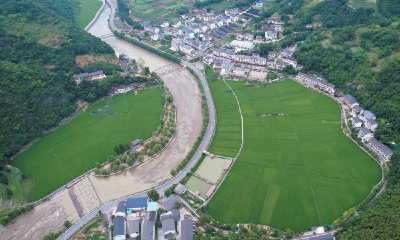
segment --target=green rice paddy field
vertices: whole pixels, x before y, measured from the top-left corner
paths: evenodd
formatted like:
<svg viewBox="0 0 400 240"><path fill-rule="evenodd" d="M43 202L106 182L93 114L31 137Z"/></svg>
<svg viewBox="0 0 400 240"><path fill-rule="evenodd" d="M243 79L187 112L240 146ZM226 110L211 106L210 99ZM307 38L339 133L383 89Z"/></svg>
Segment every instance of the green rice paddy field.
<svg viewBox="0 0 400 240"><path fill-rule="evenodd" d="M75 21L75 24L79 27L83 29L89 24L96 14L102 5L102 1L98 0L78 0L80 8L80 12L74 17Z"/></svg>
<svg viewBox="0 0 400 240"><path fill-rule="evenodd" d="M313 226L318 226L332 223L336 219L345 211L362 201L381 179L382 174L380 166L362 150L343 134L340 124L341 119L340 108L334 100L319 93L311 91L290 79L264 87L245 87L244 82L227 81L239 99L244 121L244 146L227 177L207 206L209 213L218 221L229 223L252 223L265 224L280 229L290 228L296 231L308 230ZM234 94L226 92L228 88L223 81L209 82L217 112L217 125L216 134L208 152L220 155L235 156L240 146L240 116ZM281 112L285 115L276 115Z"/></svg>
<svg viewBox="0 0 400 240"><path fill-rule="evenodd" d="M116 154L113 149L116 145L137 139L146 139L151 137L152 132L160 125L160 114L163 108L161 96L162 92L161 88L140 90L136 96L133 90L125 94L115 96L111 99L107 99L92 106L65 125L60 126L57 130L50 133L35 143L25 151L17 156L11 161L11 165L18 168L28 177L35 175L35 200L41 199L60 187L94 167L95 162L104 163L108 156ZM104 110L111 115L106 116L101 112ZM100 111L100 114L93 115L92 112Z"/></svg>

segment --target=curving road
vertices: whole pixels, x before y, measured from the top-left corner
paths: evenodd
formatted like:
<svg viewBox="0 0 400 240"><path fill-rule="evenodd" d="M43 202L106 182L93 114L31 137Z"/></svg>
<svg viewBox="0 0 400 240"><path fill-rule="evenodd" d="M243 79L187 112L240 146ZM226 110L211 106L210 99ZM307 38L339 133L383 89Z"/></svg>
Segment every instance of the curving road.
<svg viewBox="0 0 400 240"><path fill-rule="evenodd" d="M184 170L180 172L177 176L167 183L154 189L158 192L161 193L168 189L174 184L178 183L190 170L195 164L201 156L201 155L206 148L208 144L211 139L215 125L215 111L213 103L211 96L211 93L205 78L200 71L188 62L182 61L183 64L191 68L199 77L203 86L206 97L209 110L209 121L206 133L196 153ZM89 221L96 216L98 211L106 212L112 208L116 207L119 201L126 200L128 197L124 197L124 198L108 203L94 210L82 218L63 234L59 239L62 240L66 240L70 237L83 226ZM130 197L142 197L147 196L147 191L131 195Z"/></svg>

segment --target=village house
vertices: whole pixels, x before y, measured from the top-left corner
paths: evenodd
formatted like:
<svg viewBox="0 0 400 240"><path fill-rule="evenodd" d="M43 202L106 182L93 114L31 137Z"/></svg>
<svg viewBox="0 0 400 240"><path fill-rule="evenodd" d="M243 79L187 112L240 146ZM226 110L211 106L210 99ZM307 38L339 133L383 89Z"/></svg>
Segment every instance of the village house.
<svg viewBox="0 0 400 240"><path fill-rule="evenodd" d="M193 220L189 219L185 219L181 221L181 226L180 239L183 240L193 240L194 230L194 224Z"/></svg>
<svg viewBox="0 0 400 240"><path fill-rule="evenodd" d="M187 20L189 16L186 14L182 14L184 15L180 15L180 19L185 20Z"/></svg>
<svg viewBox="0 0 400 240"><path fill-rule="evenodd" d="M216 25L214 21L207 21L207 26L212 30L216 28Z"/></svg>
<svg viewBox="0 0 400 240"><path fill-rule="evenodd" d="M368 110L366 110L361 114L367 119L371 119L376 120L376 118L377 118L375 114Z"/></svg>
<svg viewBox="0 0 400 240"><path fill-rule="evenodd" d="M294 52L288 49L284 49L281 54L281 56L283 56L291 58L293 57L293 54Z"/></svg>
<svg viewBox="0 0 400 240"><path fill-rule="evenodd" d="M280 25L282 25L286 23L282 20L278 19L276 19L274 23Z"/></svg>
<svg viewBox="0 0 400 240"><path fill-rule="evenodd" d="M102 79L106 77L106 76L102 70L100 71L98 71L90 73L83 73L75 75L74 76L74 80L77 85L79 85L80 84L82 80L86 79L91 81L96 80Z"/></svg>
<svg viewBox="0 0 400 240"><path fill-rule="evenodd" d="M114 227L113 234L113 239L118 240L124 240L126 239L126 235L125 222L124 217L121 217L119 216L115 218L113 222Z"/></svg>
<svg viewBox="0 0 400 240"><path fill-rule="evenodd" d="M163 37L163 34L161 33L152 33L150 34L151 40L156 41L157 41Z"/></svg>
<svg viewBox="0 0 400 240"><path fill-rule="evenodd" d="M278 62L276 63L275 64L275 68L280 70L284 70L282 69L284 68L289 64Z"/></svg>
<svg viewBox="0 0 400 240"><path fill-rule="evenodd" d="M166 27L164 30L164 34L165 36L170 35L176 37L178 35L182 35L183 33L184 32L180 29L170 27Z"/></svg>
<svg viewBox="0 0 400 240"><path fill-rule="evenodd" d="M330 92L328 93L333 94L335 93L337 88L336 87L336 86L323 80L321 80L320 82L319 80L318 87L324 90Z"/></svg>
<svg viewBox="0 0 400 240"><path fill-rule="evenodd" d="M225 9L225 14L228 15L237 14L238 12L238 8L233 8L231 9Z"/></svg>
<svg viewBox="0 0 400 240"><path fill-rule="evenodd" d="M245 68L241 67L234 67L232 70L232 75L234 75L240 77L245 77L247 76L247 72Z"/></svg>
<svg viewBox="0 0 400 240"><path fill-rule="evenodd" d="M164 28L169 26L169 22L165 21L163 21L161 25L161 27L163 27Z"/></svg>
<svg viewBox="0 0 400 240"><path fill-rule="evenodd" d="M125 71L123 72L119 71L115 71L121 76L126 76L131 72L129 71Z"/></svg>
<svg viewBox="0 0 400 240"><path fill-rule="evenodd" d="M237 33L236 39L238 40L242 40L245 36L245 34L241 32Z"/></svg>
<svg viewBox="0 0 400 240"><path fill-rule="evenodd" d="M171 45L171 50L175 51L179 51L179 46L181 42L182 44L182 40L179 38L174 38L173 40L172 38Z"/></svg>
<svg viewBox="0 0 400 240"><path fill-rule="evenodd" d="M209 40L203 40L199 43L205 48L202 49L206 50L204 49L211 47L212 44L211 43Z"/></svg>
<svg viewBox="0 0 400 240"><path fill-rule="evenodd" d="M220 75L225 75L229 74L234 66L234 64L230 61L232 60L224 60L223 64L222 65Z"/></svg>
<svg viewBox="0 0 400 240"><path fill-rule="evenodd" d="M173 195L171 195L162 203L161 207L168 211L169 211L173 210L176 202L179 202L178 198ZM163 214L160 215L160 216L161 217ZM179 212L178 213L179 215Z"/></svg>
<svg viewBox="0 0 400 240"><path fill-rule="evenodd" d="M263 43L263 37L258 35L258 37L257 35L253 42L256 43Z"/></svg>
<svg viewBox="0 0 400 240"><path fill-rule="evenodd" d="M212 41L216 40L213 38L213 37L206 33L204 33L203 36L203 40Z"/></svg>
<svg viewBox="0 0 400 240"><path fill-rule="evenodd" d="M254 36L252 34L248 33L246 34L245 35L245 40L251 42L253 41Z"/></svg>
<svg viewBox="0 0 400 240"><path fill-rule="evenodd" d="M269 51L268 56L270 58L275 58L276 56L276 52L274 51Z"/></svg>
<svg viewBox="0 0 400 240"><path fill-rule="evenodd" d="M200 29L198 24L196 23L192 23L190 24L189 25L189 29L193 31L195 34L200 32Z"/></svg>
<svg viewBox="0 0 400 240"><path fill-rule="evenodd" d="M296 69L301 70L303 67L303 65L297 64Z"/></svg>
<svg viewBox="0 0 400 240"><path fill-rule="evenodd" d="M372 131L376 131L377 127L378 127L378 123L374 120L372 119L368 119L364 122L366 127Z"/></svg>
<svg viewBox="0 0 400 240"><path fill-rule="evenodd" d="M216 27L219 27L223 26L223 22L220 18L216 18L215 21Z"/></svg>
<svg viewBox="0 0 400 240"><path fill-rule="evenodd" d="M148 199L147 197L143 197L141 198L128 198L126 202L126 207L127 213L130 213L139 211L146 208L147 207Z"/></svg>
<svg viewBox="0 0 400 240"><path fill-rule="evenodd" d="M272 59L268 59L267 62L267 66L270 68L275 68L275 60Z"/></svg>
<svg viewBox="0 0 400 240"><path fill-rule="evenodd" d="M259 7L262 8L264 4L263 1L256 1L255 6L255 7Z"/></svg>
<svg viewBox="0 0 400 240"><path fill-rule="evenodd" d="M193 16L189 16L188 15L187 20L191 22L195 21L195 17Z"/></svg>
<svg viewBox="0 0 400 240"><path fill-rule="evenodd" d="M126 217L126 206L125 208L126 201L120 201L118 204L114 214L112 214L116 217Z"/></svg>
<svg viewBox="0 0 400 240"><path fill-rule="evenodd" d="M265 66L267 62L265 58L253 56L240 55L236 55L235 57L235 61L238 62L253 64L258 65Z"/></svg>
<svg viewBox="0 0 400 240"><path fill-rule="evenodd" d="M306 24L306 26L304 27L309 28L313 28L313 25L311 24Z"/></svg>
<svg viewBox="0 0 400 240"><path fill-rule="evenodd" d="M297 76L297 80L298 79L302 81L304 81L312 85L318 85L319 81L320 80L316 77L305 73L299 72Z"/></svg>
<svg viewBox="0 0 400 240"><path fill-rule="evenodd" d="M272 25L271 24L270 29L272 29L278 32L283 32L284 28L284 26L280 25Z"/></svg>
<svg viewBox="0 0 400 240"><path fill-rule="evenodd" d="M291 65L295 68L297 67L297 61L295 61L295 59L290 57L288 58L283 58L282 61Z"/></svg>
<svg viewBox="0 0 400 240"><path fill-rule="evenodd" d="M265 38L268 40L276 40L277 38L277 32L273 30L267 30L265 33Z"/></svg>
<svg viewBox="0 0 400 240"><path fill-rule="evenodd" d="M356 116L363 113L364 111L364 109L358 105L355 105L354 107L350 109L350 113L354 115L355 116Z"/></svg>
<svg viewBox="0 0 400 240"><path fill-rule="evenodd" d="M230 59L235 59L235 53L231 51L228 51L220 49L214 49L213 52L214 55L220 57L222 57Z"/></svg>
<svg viewBox="0 0 400 240"><path fill-rule="evenodd" d="M275 19L266 19L267 24L268 23L270 23L274 24L275 23Z"/></svg>
<svg viewBox="0 0 400 240"><path fill-rule="evenodd" d="M176 27L180 27L181 25L181 21L177 20L176 21L175 19L174 24L175 29Z"/></svg>
<svg viewBox="0 0 400 240"><path fill-rule="evenodd" d="M184 33L184 35L190 38L194 38L194 32L189 29L190 28L184 27L183 26L182 30Z"/></svg>
<svg viewBox="0 0 400 240"><path fill-rule="evenodd" d="M352 96L352 95L348 94L344 96L343 100L345 103L349 108L350 109L354 107L355 105L359 105L358 101Z"/></svg>
<svg viewBox="0 0 400 240"><path fill-rule="evenodd" d="M214 63L213 68L222 68L224 61L221 59L215 59Z"/></svg>
<svg viewBox="0 0 400 240"><path fill-rule="evenodd" d="M127 226L128 234L130 238L137 238L139 235L139 221L137 220L128 220L127 222Z"/></svg>
<svg viewBox="0 0 400 240"><path fill-rule="evenodd" d="M198 52L192 48L192 47L183 43L180 43L179 48L179 50L183 53L192 57L196 57L198 54Z"/></svg>
<svg viewBox="0 0 400 240"><path fill-rule="evenodd" d="M208 30L208 26L204 23L199 23L199 27L201 32L206 32Z"/></svg>
<svg viewBox="0 0 400 240"><path fill-rule="evenodd" d="M355 128L360 128L362 127L362 123L363 123L361 119L358 117L353 117L352 120L352 126Z"/></svg>
<svg viewBox="0 0 400 240"><path fill-rule="evenodd" d="M222 19L225 24L228 25L231 23L231 18L227 16L223 16Z"/></svg>
<svg viewBox="0 0 400 240"><path fill-rule="evenodd" d="M232 14L231 16L230 14L230 17L232 21L233 22L237 22L239 18L238 17L236 14Z"/></svg>
<svg viewBox="0 0 400 240"><path fill-rule="evenodd" d="M393 153L390 149L390 148L379 142L376 138L372 137L369 141L370 145L376 152L383 157L385 161L388 161L391 157L393 154Z"/></svg>
<svg viewBox="0 0 400 240"><path fill-rule="evenodd" d="M365 142L369 141L373 136L373 134L370 130L365 127L362 127L359 132L358 134L358 138L361 138L362 141Z"/></svg>
<svg viewBox="0 0 400 240"><path fill-rule="evenodd" d="M175 223L174 220L170 219L168 219L161 221L162 223L162 228L164 236L164 239L169 239L174 237L176 233L175 227Z"/></svg>
<svg viewBox="0 0 400 240"><path fill-rule="evenodd" d="M203 57L203 62L206 64L211 65L212 64L214 60L211 56L207 55L208 56Z"/></svg>

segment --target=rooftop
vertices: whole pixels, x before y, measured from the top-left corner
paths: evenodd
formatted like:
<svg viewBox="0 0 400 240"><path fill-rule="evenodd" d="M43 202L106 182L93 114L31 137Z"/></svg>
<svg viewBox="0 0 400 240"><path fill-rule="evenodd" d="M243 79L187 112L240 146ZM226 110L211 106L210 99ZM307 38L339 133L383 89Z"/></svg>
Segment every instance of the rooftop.
<svg viewBox="0 0 400 240"><path fill-rule="evenodd" d="M147 197L144 197L140 198L128 198L126 202L126 207L127 209L132 208L145 208L147 205L148 198Z"/></svg>
<svg viewBox="0 0 400 240"><path fill-rule="evenodd" d="M119 216L115 218L113 222L114 226L113 235L113 237L120 235L124 235L125 236L124 218L125 217L119 217Z"/></svg>
<svg viewBox="0 0 400 240"><path fill-rule="evenodd" d="M116 212L121 212L126 213L126 206L125 208L126 201L120 201L117 206Z"/></svg>
<svg viewBox="0 0 400 240"><path fill-rule="evenodd" d="M359 102L352 96L353 95L348 94L346 95L345 96L345 97L350 104L354 104Z"/></svg>
<svg viewBox="0 0 400 240"><path fill-rule="evenodd" d="M177 221L179 220L179 210L177 209L172 209L172 210L166 213L161 214L160 216L160 220L162 221L167 219L171 219Z"/></svg>
<svg viewBox="0 0 400 240"><path fill-rule="evenodd" d="M193 220L189 219L185 219L181 221L181 240L193 240Z"/></svg>
<svg viewBox="0 0 400 240"><path fill-rule="evenodd" d="M175 205L175 202L179 201L174 195L171 195L162 203L162 207L168 211L172 211L170 210L173 209ZM206 55L205 59L207 57Z"/></svg>
<svg viewBox="0 0 400 240"><path fill-rule="evenodd" d="M390 155L394 153L388 148L388 147L381 143L375 138L371 138L369 141L378 148L384 153L387 155Z"/></svg>
<svg viewBox="0 0 400 240"><path fill-rule="evenodd" d="M141 236L141 240L153 240L153 236L154 222L149 221L145 221L142 223Z"/></svg>
<svg viewBox="0 0 400 240"><path fill-rule="evenodd" d="M157 211L158 205L158 203L156 202L149 202L147 208L147 212L153 211Z"/></svg>

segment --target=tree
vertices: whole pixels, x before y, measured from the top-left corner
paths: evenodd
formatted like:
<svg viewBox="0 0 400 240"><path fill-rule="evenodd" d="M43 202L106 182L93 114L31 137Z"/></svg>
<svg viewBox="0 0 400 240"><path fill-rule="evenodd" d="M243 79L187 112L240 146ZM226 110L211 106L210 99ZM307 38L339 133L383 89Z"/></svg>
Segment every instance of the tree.
<svg viewBox="0 0 400 240"><path fill-rule="evenodd" d="M108 175L108 171L105 169L104 168L101 172L101 175Z"/></svg>
<svg viewBox="0 0 400 240"><path fill-rule="evenodd" d="M119 165L115 165L111 167L113 168L112 169L115 174L119 169Z"/></svg>
<svg viewBox="0 0 400 240"><path fill-rule="evenodd" d="M70 228L72 224L69 222L71 221L65 220L63 224L63 225L65 229L69 229Z"/></svg>
<svg viewBox="0 0 400 240"><path fill-rule="evenodd" d="M172 133L169 131L168 130L167 135L169 138L172 137Z"/></svg>
<svg viewBox="0 0 400 240"><path fill-rule="evenodd" d="M124 163L126 162L127 156L124 154L123 154L119 156L119 160Z"/></svg>
<svg viewBox="0 0 400 240"><path fill-rule="evenodd" d="M170 173L173 177L176 173L176 170L175 169L171 169L170 172Z"/></svg>
<svg viewBox="0 0 400 240"><path fill-rule="evenodd" d="M100 170L97 166L94 171L94 172L97 176L100 172Z"/></svg>
<svg viewBox="0 0 400 240"><path fill-rule="evenodd" d="M169 188L168 189L164 191L164 195L167 197L168 197L174 193L173 189Z"/></svg>
<svg viewBox="0 0 400 240"><path fill-rule="evenodd" d="M169 130L172 134L173 133L175 132L175 128L174 127L170 127Z"/></svg>
<svg viewBox="0 0 400 240"><path fill-rule="evenodd" d="M120 154L124 153L125 151L125 146L123 144L119 144L119 148Z"/></svg>
<svg viewBox="0 0 400 240"><path fill-rule="evenodd" d="M159 197L159 195L157 191L153 189L151 189L147 194L150 199L154 201L158 201Z"/></svg>
<svg viewBox="0 0 400 240"><path fill-rule="evenodd" d="M286 239L290 239L294 237L295 236L295 232L292 230L288 228L287 228L285 232L285 237Z"/></svg>
<svg viewBox="0 0 400 240"><path fill-rule="evenodd" d="M179 209L181 205L181 203L182 202L179 201L175 202L174 207L175 209Z"/></svg>
<svg viewBox="0 0 400 240"><path fill-rule="evenodd" d="M116 146L115 145L114 150L117 154L118 156L120 153L120 149Z"/></svg>
<svg viewBox="0 0 400 240"><path fill-rule="evenodd" d="M126 160L126 162L128 166L132 166L134 162L132 158L130 157L129 156Z"/></svg>
<svg viewBox="0 0 400 240"><path fill-rule="evenodd" d="M121 164L120 163L119 168L122 172L125 168L125 165Z"/></svg>
<svg viewBox="0 0 400 240"><path fill-rule="evenodd" d="M147 152L146 152L148 156L152 156L153 154L153 153L150 148L149 150L148 148Z"/></svg>
<svg viewBox="0 0 400 240"><path fill-rule="evenodd" d="M137 158L139 162L143 162L143 155L139 155Z"/></svg>
<svg viewBox="0 0 400 240"><path fill-rule="evenodd" d="M115 158L112 154L111 156L107 157L107 161L111 161ZM115 148L114 149L115 151Z"/></svg>
<svg viewBox="0 0 400 240"><path fill-rule="evenodd" d="M202 226L206 225L209 221L209 219L208 215L204 214L200 216L198 221L201 226Z"/></svg>
<svg viewBox="0 0 400 240"><path fill-rule="evenodd" d="M95 165L95 168L99 168L100 166L99 162L97 162L93 165Z"/></svg>

